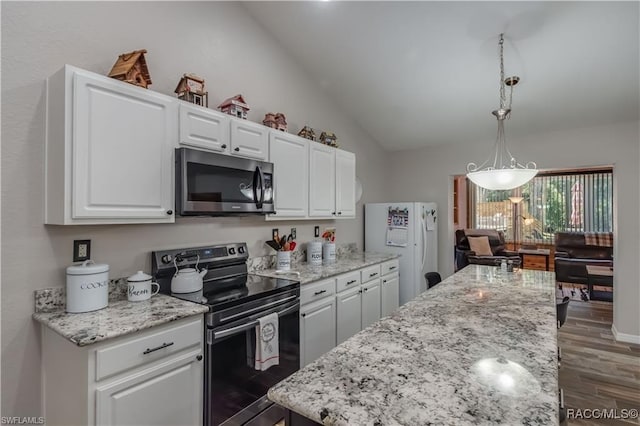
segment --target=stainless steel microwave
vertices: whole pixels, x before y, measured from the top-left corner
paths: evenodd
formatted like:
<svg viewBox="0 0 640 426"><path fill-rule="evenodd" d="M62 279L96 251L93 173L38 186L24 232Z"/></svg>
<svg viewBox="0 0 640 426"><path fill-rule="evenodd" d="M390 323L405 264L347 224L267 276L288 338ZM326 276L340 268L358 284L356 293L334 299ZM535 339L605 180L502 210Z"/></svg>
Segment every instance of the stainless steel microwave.
<svg viewBox="0 0 640 426"><path fill-rule="evenodd" d="M178 215L201 215L266 214L275 212L274 207L273 175L274 167L272 163L264 162L186 148L177 148L175 152L176 168L175 172L176 182L176 210Z"/></svg>

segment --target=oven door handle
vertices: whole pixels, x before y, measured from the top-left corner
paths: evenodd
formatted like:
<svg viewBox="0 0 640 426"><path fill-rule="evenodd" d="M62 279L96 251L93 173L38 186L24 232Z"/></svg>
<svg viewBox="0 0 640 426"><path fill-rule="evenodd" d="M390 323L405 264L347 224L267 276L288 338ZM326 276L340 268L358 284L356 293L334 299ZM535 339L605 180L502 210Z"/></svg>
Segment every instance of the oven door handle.
<svg viewBox="0 0 640 426"><path fill-rule="evenodd" d="M251 322L213 333L214 340L238 334L249 330L259 325L259 320L253 320ZM299 309L299 304L296 304L282 311L277 312L279 317L295 312Z"/></svg>
<svg viewBox="0 0 640 426"><path fill-rule="evenodd" d="M267 308L274 307L277 305L296 299L298 299L298 295L294 295L288 297L271 302L260 306L237 313L232 315L226 316L220 318L221 321L227 322L233 319L244 316L248 316L249 314L264 310Z"/></svg>

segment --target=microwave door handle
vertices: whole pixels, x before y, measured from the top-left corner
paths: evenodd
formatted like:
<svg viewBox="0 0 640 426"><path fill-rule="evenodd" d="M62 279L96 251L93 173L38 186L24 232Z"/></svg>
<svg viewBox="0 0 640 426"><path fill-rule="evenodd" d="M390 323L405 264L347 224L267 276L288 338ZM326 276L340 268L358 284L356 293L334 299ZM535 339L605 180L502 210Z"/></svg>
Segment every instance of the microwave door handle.
<svg viewBox="0 0 640 426"><path fill-rule="evenodd" d="M257 167L255 171L254 171L252 183L253 200L257 207L259 208L259 204L257 190L257 182L259 178L258 167Z"/></svg>
<svg viewBox="0 0 640 426"><path fill-rule="evenodd" d="M257 203L257 207L259 208L263 208L264 199L265 193L265 184L264 175L261 167L259 165L257 168L259 174L260 182L261 193L259 203Z"/></svg>

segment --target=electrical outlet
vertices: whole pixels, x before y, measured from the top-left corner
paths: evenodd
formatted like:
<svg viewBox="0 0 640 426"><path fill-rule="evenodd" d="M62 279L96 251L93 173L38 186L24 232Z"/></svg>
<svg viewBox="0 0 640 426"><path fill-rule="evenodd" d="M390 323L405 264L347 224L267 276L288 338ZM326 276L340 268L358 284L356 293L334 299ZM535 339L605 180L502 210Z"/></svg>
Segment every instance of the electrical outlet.
<svg viewBox="0 0 640 426"><path fill-rule="evenodd" d="M73 251L73 262L81 262L90 259L91 240L74 240Z"/></svg>
<svg viewBox="0 0 640 426"><path fill-rule="evenodd" d="M279 232L278 228L273 228L272 231L272 240L278 240Z"/></svg>
<svg viewBox="0 0 640 426"><path fill-rule="evenodd" d="M318 238L320 235L320 228L319 226L315 226L314 229L314 237Z"/></svg>
<svg viewBox="0 0 640 426"><path fill-rule="evenodd" d="M296 228L291 228L291 235L294 240L296 239Z"/></svg>

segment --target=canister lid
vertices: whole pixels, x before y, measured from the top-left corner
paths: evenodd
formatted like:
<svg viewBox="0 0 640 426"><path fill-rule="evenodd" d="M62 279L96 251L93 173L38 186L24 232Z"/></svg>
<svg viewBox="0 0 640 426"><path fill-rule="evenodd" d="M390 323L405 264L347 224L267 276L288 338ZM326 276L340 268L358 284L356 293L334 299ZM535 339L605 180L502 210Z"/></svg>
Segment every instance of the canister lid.
<svg viewBox="0 0 640 426"><path fill-rule="evenodd" d="M88 260L79 265L74 265L67 267L66 272L69 275L86 275L106 272L109 271L109 264L95 264L92 260Z"/></svg>
<svg viewBox="0 0 640 426"><path fill-rule="evenodd" d="M148 281L152 279L152 276L151 276L147 274L142 271L137 271L137 273L127 278L128 283L129 282L141 282Z"/></svg>

